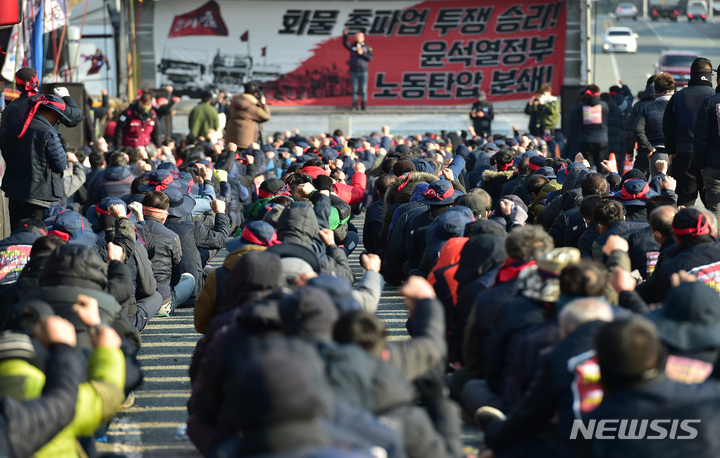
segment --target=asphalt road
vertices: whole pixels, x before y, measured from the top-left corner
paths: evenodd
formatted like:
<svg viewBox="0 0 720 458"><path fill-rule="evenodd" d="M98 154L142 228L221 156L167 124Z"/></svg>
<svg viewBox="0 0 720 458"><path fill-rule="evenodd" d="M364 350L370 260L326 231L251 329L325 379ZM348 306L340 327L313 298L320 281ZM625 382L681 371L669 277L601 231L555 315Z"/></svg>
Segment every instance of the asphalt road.
<svg viewBox="0 0 720 458"><path fill-rule="evenodd" d="M177 457L201 457L184 433L184 428L187 418L186 404L190 395L190 385L188 370L192 354L200 335L194 330L192 309L179 309L173 316L165 318L154 318L142 333L142 345L139 356L145 376L144 383L135 393L135 402L133 406L119 412L113 420L107 434L107 443L97 443L99 453L118 453L132 458L168 456ZM387 325L390 340L403 340L409 338L405 329L407 315L402 298L398 296L394 287L388 287L384 290L377 314ZM481 435L472 428L464 426L463 439L466 454L474 454L481 441ZM357 259L363 247L359 247L350 258L351 266L358 277L363 271ZM223 249L211 263L212 267L219 267L227 253ZM362 226L356 219L356 224L361 230Z"/></svg>
<svg viewBox="0 0 720 458"><path fill-rule="evenodd" d="M665 20L651 21L615 20L605 16L597 16L597 26L593 26L595 82L604 92L621 80L630 87L634 94L644 89L647 78L655 72L654 66L663 50L688 50L693 51L711 60L715 69L720 62L720 27L718 23L687 22L686 18L681 18L677 23ZM639 35L637 54L613 53L602 53L602 37L606 28L613 26L629 27Z"/></svg>

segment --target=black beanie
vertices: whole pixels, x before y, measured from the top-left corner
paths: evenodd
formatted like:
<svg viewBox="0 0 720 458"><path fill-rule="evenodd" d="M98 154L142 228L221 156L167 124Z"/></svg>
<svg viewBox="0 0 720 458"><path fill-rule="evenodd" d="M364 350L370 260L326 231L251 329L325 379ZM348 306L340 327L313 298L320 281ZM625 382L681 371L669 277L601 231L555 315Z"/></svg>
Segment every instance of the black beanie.
<svg viewBox="0 0 720 458"><path fill-rule="evenodd" d="M329 191L333 191L333 183L332 179L328 176L324 175L318 175L318 177L313 180L313 185L317 190L322 191L324 190Z"/></svg>

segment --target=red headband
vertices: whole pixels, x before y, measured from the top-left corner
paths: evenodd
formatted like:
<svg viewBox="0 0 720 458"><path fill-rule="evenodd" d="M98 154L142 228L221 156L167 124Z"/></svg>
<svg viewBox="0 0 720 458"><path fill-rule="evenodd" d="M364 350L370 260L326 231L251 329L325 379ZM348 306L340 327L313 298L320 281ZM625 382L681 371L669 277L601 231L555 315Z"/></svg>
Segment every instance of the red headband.
<svg viewBox="0 0 720 458"><path fill-rule="evenodd" d="M276 232L273 232L272 237L266 240L262 240L255 235L250 229L250 228L246 226L241 234L241 238L253 244L257 245L266 246L270 246L277 245L282 243L277 238Z"/></svg>
<svg viewBox="0 0 720 458"><path fill-rule="evenodd" d="M440 201L450 197L453 195L455 191L453 186L450 186L448 190L444 194L440 194L433 189L429 187L423 194L423 196L430 199L440 200Z"/></svg>
<svg viewBox="0 0 720 458"><path fill-rule="evenodd" d="M289 187L287 184L281 188L273 194L258 187L258 197L263 198L273 197L278 196L291 196L291 192Z"/></svg>
<svg viewBox="0 0 720 458"><path fill-rule="evenodd" d="M623 186L621 194L622 198L626 200L631 200L640 198L646 195L649 191L650 190L648 182L645 182L645 185L643 189L637 194L630 194L627 190L625 186Z"/></svg>
<svg viewBox="0 0 720 458"><path fill-rule="evenodd" d="M528 163L528 168L532 171L536 171L540 169L542 166L535 164L531 162Z"/></svg>
<svg viewBox="0 0 720 458"><path fill-rule="evenodd" d="M594 93L588 89L585 92L585 94L590 96L592 97L599 96L599 92L596 92Z"/></svg>
<svg viewBox="0 0 720 458"><path fill-rule="evenodd" d="M513 162L508 162L510 163L504 164L496 163L496 167L498 171L505 171L512 167ZM538 169L533 169L536 170Z"/></svg>
<svg viewBox="0 0 720 458"><path fill-rule="evenodd" d="M407 177L404 182L399 185L394 194L394 196L397 196L402 189L407 186L407 185L410 181L411 178L413 174L411 171L410 173L408 173Z"/></svg>
<svg viewBox="0 0 720 458"><path fill-rule="evenodd" d="M705 222L703 225L702 220L704 215L698 215L698 219L696 227L692 228L687 228L681 229L677 228L673 228L674 235L687 235L696 236L709 234L711 233L709 221L705 218Z"/></svg>
<svg viewBox="0 0 720 458"><path fill-rule="evenodd" d="M53 230L48 233L48 235L52 235L60 238L66 242L68 242L70 234L56 230Z"/></svg>
<svg viewBox="0 0 720 458"><path fill-rule="evenodd" d="M154 190L159 191L161 191L168 188L168 185L174 181L173 176L171 171L171 175L167 177L160 182L154 181L149 180L148 183L150 185L154 185L156 189Z"/></svg>
<svg viewBox="0 0 720 458"><path fill-rule="evenodd" d="M26 119L18 138L22 138L30 124L37 111L38 107L41 105L50 105L60 109L61 111L65 111L66 104L52 101L48 99L44 96L40 96L30 101L31 105L26 114Z"/></svg>
<svg viewBox="0 0 720 458"><path fill-rule="evenodd" d="M30 96L37 94L38 92L36 89L35 85L40 83L36 74L30 81L25 81L21 79L16 76L15 79L15 83L17 86L22 87L24 91L29 93Z"/></svg>

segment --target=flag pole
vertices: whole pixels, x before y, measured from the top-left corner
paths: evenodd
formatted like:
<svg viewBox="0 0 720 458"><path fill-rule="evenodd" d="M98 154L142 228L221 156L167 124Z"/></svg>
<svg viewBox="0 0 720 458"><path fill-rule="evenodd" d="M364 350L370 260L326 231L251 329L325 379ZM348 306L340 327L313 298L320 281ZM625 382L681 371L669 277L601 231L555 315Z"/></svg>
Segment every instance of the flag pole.
<svg viewBox="0 0 720 458"><path fill-rule="evenodd" d="M81 25L80 36L78 43L77 49L74 58L73 66L71 70L71 81L74 79L78 61L80 49L80 45L82 42L82 37L84 30L85 22L87 14L89 2L91 0L86 0L85 6L82 23ZM105 21L105 15L103 18L103 24ZM68 20L66 17L66 24ZM105 52L107 55L107 48Z"/></svg>

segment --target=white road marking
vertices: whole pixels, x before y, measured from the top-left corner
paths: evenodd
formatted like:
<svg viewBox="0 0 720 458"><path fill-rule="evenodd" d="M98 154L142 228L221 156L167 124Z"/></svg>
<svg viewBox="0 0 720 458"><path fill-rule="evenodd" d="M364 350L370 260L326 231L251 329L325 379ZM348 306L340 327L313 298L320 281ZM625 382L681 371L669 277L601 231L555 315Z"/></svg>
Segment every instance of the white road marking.
<svg viewBox="0 0 720 458"><path fill-rule="evenodd" d="M659 34L652 24L652 22L650 21L646 22L646 23L648 27L657 37L661 42L665 42L664 41L663 37Z"/></svg>
<svg viewBox="0 0 720 458"><path fill-rule="evenodd" d="M617 61L614 53L611 53L610 56L612 66L615 77L615 81L621 81L621 78Z"/></svg>

